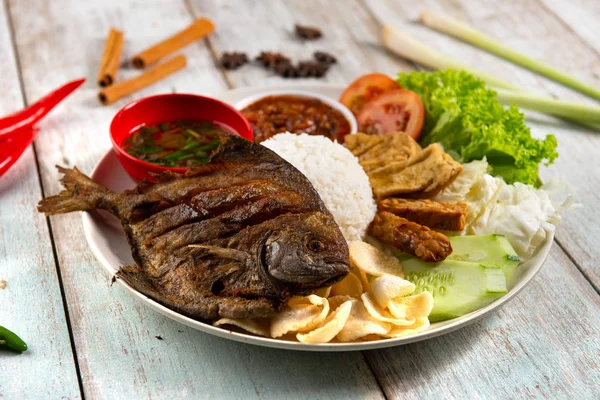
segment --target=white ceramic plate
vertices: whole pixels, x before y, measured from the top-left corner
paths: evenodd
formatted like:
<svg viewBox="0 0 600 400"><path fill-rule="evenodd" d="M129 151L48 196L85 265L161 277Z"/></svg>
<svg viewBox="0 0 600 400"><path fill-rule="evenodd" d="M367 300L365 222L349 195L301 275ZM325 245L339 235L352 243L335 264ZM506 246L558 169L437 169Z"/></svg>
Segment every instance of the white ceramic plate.
<svg viewBox="0 0 600 400"><path fill-rule="evenodd" d="M191 327L213 335L245 343L277 348L310 351L351 351L376 349L400 345L427 339L447 333L474 322L506 303L528 284L541 267L549 252L553 241L553 234L550 234L532 259L518 267L515 285L508 293L488 306L466 315L452 320L432 324L428 330L413 336L375 341L351 343L338 343L311 345L288 341L260 337L228 330L194 320L167 308L141 294L121 280L117 280L132 296L165 316ZM95 256L111 275L115 274L120 266L133 264L131 253L119 221L109 213L102 211L83 213L83 224L86 238ZM91 175L94 180L115 191L120 191L134 187L135 183L126 173L111 150L98 163ZM344 87L340 85L317 84L301 85L295 84L274 86L232 90L221 94L218 98L229 103L234 104L246 97L271 89L303 90L316 92L337 99Z"/></svg>

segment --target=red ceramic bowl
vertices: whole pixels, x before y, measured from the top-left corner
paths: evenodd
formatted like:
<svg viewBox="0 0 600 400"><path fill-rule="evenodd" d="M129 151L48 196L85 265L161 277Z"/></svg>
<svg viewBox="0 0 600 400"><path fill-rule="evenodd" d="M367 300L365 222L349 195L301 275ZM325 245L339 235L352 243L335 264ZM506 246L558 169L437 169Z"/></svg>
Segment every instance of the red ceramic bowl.
<svg viewBox="0 0 600 400"><path fill-rule="evenodd" d="M113 119L110 126L110 133L113 146L119 160L126 171L134 180L151 179L150 173L158 174L166 170L182 173L186 171L186 168L169 168L142 161L128 154L122 147L123 141L142 125L154 125L159 123L179 120L200 121L207 121L220 124L248 140L253 140L253 134L251 126L245 117L233 107L221 101L207 97L189 94L164 94L143 98L130 103L120 110Z"/></svg>

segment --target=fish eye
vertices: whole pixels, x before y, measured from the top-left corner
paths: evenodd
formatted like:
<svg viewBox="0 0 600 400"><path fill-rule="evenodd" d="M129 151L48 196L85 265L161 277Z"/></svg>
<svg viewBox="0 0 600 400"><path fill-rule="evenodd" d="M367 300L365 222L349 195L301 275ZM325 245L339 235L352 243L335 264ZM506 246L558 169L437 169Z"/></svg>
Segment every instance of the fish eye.
<svg viewBox="0 0 600 400"><path fill-rule="evenodd" d="M312 239L308 241L307 245L308 249L314 252L320 252L326 250L326 246L325 243L317 239Z"/></svg>

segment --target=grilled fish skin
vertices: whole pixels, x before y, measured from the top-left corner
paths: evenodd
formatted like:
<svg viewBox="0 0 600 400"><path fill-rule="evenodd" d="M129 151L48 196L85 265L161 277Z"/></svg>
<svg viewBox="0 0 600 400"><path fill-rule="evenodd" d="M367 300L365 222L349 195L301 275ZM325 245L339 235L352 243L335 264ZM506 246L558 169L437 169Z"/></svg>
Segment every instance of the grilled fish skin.
<svg viewBox="0 0 600 400"><path fill-rule="evenodd" d="M119 218L126 234L136 265L121 267L117 275L138 291L172 309L195 319L208 320L219 318L248 318L267 317L282 309L287 299L294 294L305 294L343 279L349 273L348 247L335 221L308 180L296 169L269 149L233 135L222 135L221 145L209 163L182 174L165 172L158 176L156 182L143 181L134 189L119 194L104 188L76 169L57 168L64 174L61 181L65 189L58 195L41 200L37 209L47 215L104 208Z"/></svg>

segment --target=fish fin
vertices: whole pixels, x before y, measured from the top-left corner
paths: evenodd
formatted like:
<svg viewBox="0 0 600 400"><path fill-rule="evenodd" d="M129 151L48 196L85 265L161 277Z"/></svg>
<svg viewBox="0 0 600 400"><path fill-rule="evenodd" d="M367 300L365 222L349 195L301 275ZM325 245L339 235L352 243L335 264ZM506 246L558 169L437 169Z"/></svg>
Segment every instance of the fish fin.
<svg viewBox="0 0 600 400"><path fill-rule="evenodd" d="M76 167L69 169L57 166L57 170L65 175L60 180L65 189L57 195L48 197L41 200L38 204L38 211L50 215L66 213L76 211L86 211L98 208L104 208L102 203L107 197L114 193L94 181L79 171Z"/></svg>
<svg viewBox="0 0 600 400"><path fill-rule="evenodd" d="M248 254L242 251L234 249L215 246L203 245L193 244L187 246L191 248L205 249L207 252L207 254L214 255L219 257L241 261L247 260Z"/></svg>

